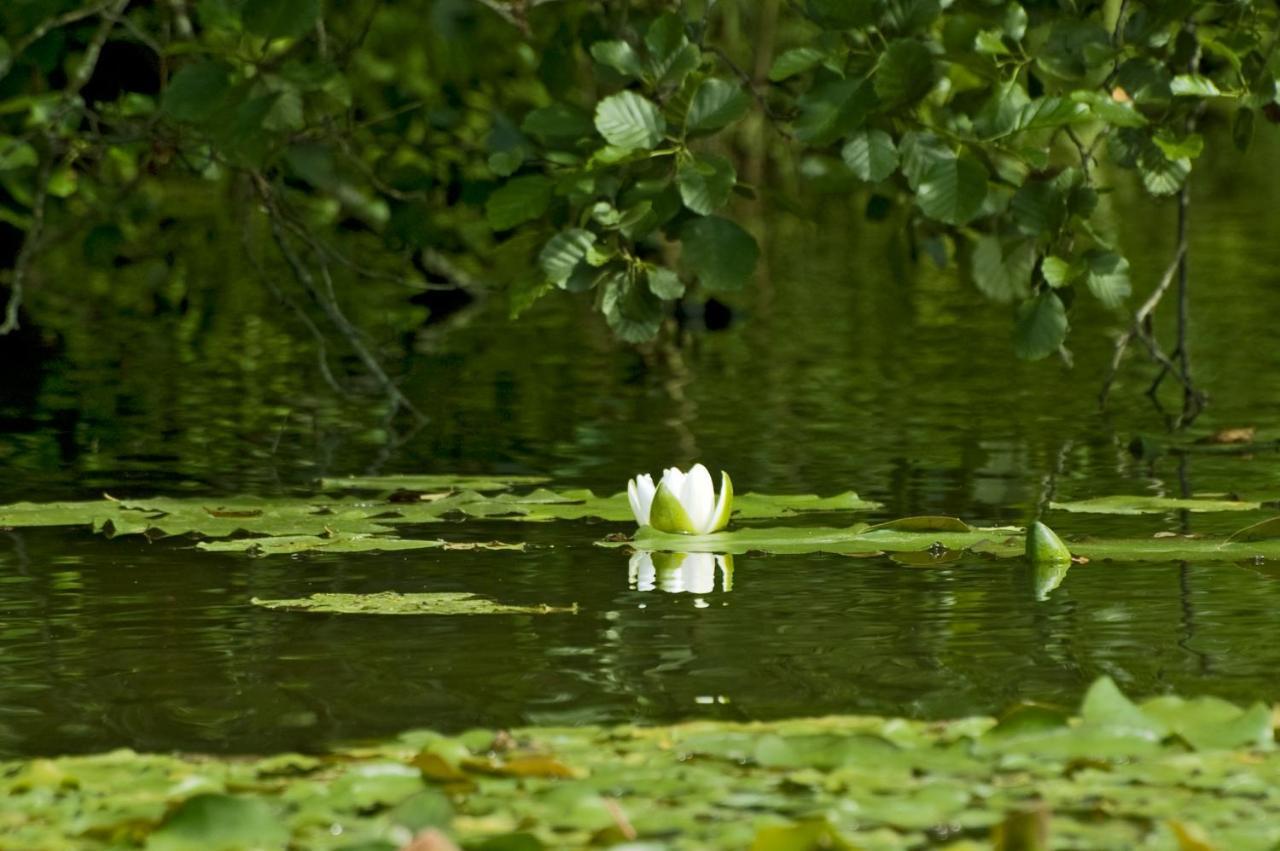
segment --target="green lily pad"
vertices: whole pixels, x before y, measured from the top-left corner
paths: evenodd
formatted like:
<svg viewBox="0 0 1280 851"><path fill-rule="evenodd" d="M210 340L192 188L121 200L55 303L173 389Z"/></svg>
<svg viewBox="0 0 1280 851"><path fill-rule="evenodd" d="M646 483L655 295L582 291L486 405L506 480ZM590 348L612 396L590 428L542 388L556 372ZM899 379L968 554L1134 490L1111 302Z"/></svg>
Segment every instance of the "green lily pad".
<svg viewBox="0 0 1280 851"><path fill-rule="evenodd" d="M503 604L465 592L442 592L401 594L394 591L368 594L317 593L304 598L288 599L270 599L252 598L251 603L269 609L340 614L408 615L550 614L559 613L576 613L578 607L520 606Z"/></svg>
<svg viewBox="0 0 1280 851"><path fill-rule="evenodd" d="M207 537L225 537L241 533L273 535L323 535L339 531L350 534L370 534L389 531L387 526L371 519L372 510L356 504L326 504L300 499L246 498L227 500L180 498L158 498L138 500L124 500L110 504L93 518L95 529L111 536L145 534L153 537L195 534Z"/></svg>
<svg viewBox="0 0 1280 851"><path fill-rule="evenodd" d="M475 476L442 474L444 475L398 475L321 478L320 487L325 490L389 493L407 491L428 493L467 490L483 492L492 491L503 491L515 486L541 484L548 480L544 477L532 476Z"/></svg>
<svg viewBox="0 0 1280 851"><path fill-rule="evenodd" d="M197 548L210 552L242 552L253 556L288 555L307 552L344 553L371 552L385 552L448 547L445 541L430 539L406 539L387 536L340 533L328 536L303 535L250 538L198 542ZM489 546L490 550L503 547Z"/></svg>
<svg viewBox="0 0 1280 851"><path fill-rule="evenodd" d="M179 806L149 838L145 847L147 851L241 851L283 848L291 833L267 802L255 797L207 794L192 797Z"/></svg>
<svg viewBox="0 0 1280 851"><path fill-rule="evenodd" d="M117 504L113 500L101 500L70 502L40 503L24 502L0 506L0 527L11 527L15 528L73 526L80 525L97 526Z"/></svg>
<svg viewBox="0 0 1280 851"><path fill-rule="evenodd" d="M969 531L911 531L881 526L857 525L846 528L814 527L768 527L728 530L708 535L682 535L663 533L648 527L638 530L631 541L604 540L596 543L604 547L631 546L641 550L670 552L739 554L749 552L776 554L830 553L855 554L925 552L936 554L965 549L983 555L1002 558L1023 557L1026 551L1026 532L1018 527L962 527ZM1233 561L1280 558L1280 537L1262 537L1260 529L1257 540L1226 538L1157 537L1146 539L1119 538L1115 539L1083 538L1069 542L1070 554L1092 560L1131 561ZM927 518L927 525L938 525L939 518Z"/></svg>
<svg viewBox="0 0 1280 851"><path fill-rule="evenodd" d="M1071 512L1123 515L1136 515L1177 511L1205 512L1246 511L1262 508L1261 502L1221 498L1194 498L1182 499L1169 497L1116 495L1073 501L1052 503L1050 508Z"/></svg>
<svg viewBox="0 0 1280 851"><path fill-rule="evenodd" d="M876 526L858 525L847 528L813 527L769 527L729 530L707 535L678 535L660 532L648 527L639 529L630 543L638 549L674 552L699 552L739 554L753 551L778 554L792 554L821 552L851 554L866 553L979 549L999 555L1010 556L1022 552L1022 529L1013 526L984 529L971 527L949 517L948 528L957 531L904 531L887 524ZM602 541L601 546L618 546L629 542ZM929 525L938 525L939 518L927 518Z"/></svg>
<svg viewBox="0 0 1280 851"><path fill-rule="evenodd" d="M1241 709L1223 701L1162 696L1136 704L1105 678L1092 685L1076 718L1050 707L1023 705L1002 717L934 721L848 716L745 723L703 721L673 726L533 727L505 731L471 730L454 738L424 729L311 757L288 755L261 758L115 753L0 762L0 846L27 851L69 851L305 848L309 851L396 850L424 829L467 849L737 849L966 849L1018 847L1049 832L1046 847L1271 849L1280 841L1280 761L1265 704Z"/></svg>
<svg viewBox="0 0 1280 851"><path fill-rule="evenodd" d="M288 540L261 542L255 548L264 553L323 549L336 552L431 547L431 543L391 544L397 525L438 523L452 517L538 521L597 519L630 523L634 521L625 493L602 498L587 490L552 490L540 487L524 494L491 491L527 481L514 477L502 478L397 476L346 480L323 480L326 486L385 491L381 498L275 498L241 497L226 499L166 497L39 504L19 503L0 507L0 527L85 526L113 537L139 534L154 538L185 535L219 538L247 535ZM734 499L734 520L751 520L794 516L802 513L864 510L878 506L849 492L833 496L745 494ZM239 543L205 548L216 550L256 549ZM375 546L370 536L380 536L385 545ZM479 487L459 489L463 483Z"/></svg>

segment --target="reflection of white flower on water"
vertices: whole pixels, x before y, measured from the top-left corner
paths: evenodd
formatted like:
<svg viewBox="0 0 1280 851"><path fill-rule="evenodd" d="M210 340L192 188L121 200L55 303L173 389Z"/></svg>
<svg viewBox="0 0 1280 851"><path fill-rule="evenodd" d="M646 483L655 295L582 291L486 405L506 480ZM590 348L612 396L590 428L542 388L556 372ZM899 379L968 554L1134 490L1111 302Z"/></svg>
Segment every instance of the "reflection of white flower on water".
<svg viewBox="0 0 1280 851"><path fill-rule="evenodd" d="M695 464L687 474L674 467L665 470L659 483L655 486L651 475L641 474L628 482L628 498L634 516L639 526L651 526L658 531L691 534L708 534L727 527L732 509L733 488L728 473L722 473L721 490L718 501L709 471L701 464Z"/></svg>
<svg viewBox="0 0 1280 851"><path fill-rule="evenodd" d="M715 591L717 568L721 576L721 586L724 592L732 591L733 575L733 557L729 555L717 555L709 553L672 553L639 551L632 555L629 562L629 586L635 590L644 591L660 590L669 593L709 594Z"/></svg>

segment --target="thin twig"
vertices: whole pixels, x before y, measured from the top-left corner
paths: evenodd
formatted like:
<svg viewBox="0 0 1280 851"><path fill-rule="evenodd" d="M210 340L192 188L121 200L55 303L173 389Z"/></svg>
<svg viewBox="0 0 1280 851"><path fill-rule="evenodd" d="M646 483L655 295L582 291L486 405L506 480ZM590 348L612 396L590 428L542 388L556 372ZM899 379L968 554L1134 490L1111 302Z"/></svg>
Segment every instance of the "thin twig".
<svg viewBox="0 0 1280 851"><path fill-rule="evenodd" d="M1172 284L1186 254L1186 244L1180 243L1173 259L1155 289L1143 304L1135 311L1130 327L1117 339L1108 373L1101 390L1099 400L1100 406L1105 408L1111 388L1117 376L1125 352L1130 342L1137 336L1146 342L1151 339L1145 328L1148 319Z"/></svg>
<svg viewBox="0 0 1280 851"><path fill-rule="evenodd" d="M91 78L100 57L102 49L121 16L129 4L130 0L113 0L115 1L102 7L103 17L95 34L87 47L70 85L64 90L63 95L68 98L79 93Z"/></svg>
<svg viewBox="0 0 1280 851"><path fill-rule="evenodd" d="M48 195L48 185L53 166L54 154L50 149L43 157L37 174L35 194L33 198L31 224L28 228L14 266L10 287L10 292L5 311L3 323L0 323L0 336L6 335L19 328L19 310L23 301L25 280L30 264L44 227L46 203Z"/></svg>
<svg viewBox="0 0 1280 851"><path fill-rule="evenodd" d="M708 49L722 60L738 77L759 105L762 111L779 133L788 139L792 139L792 134L782 123L785 119L774 111L763 94L759 91L750 75L736 64L723 49L716 45L711 45Z"/></svg>
<svg viewBox="0 0 1280 851"><path fill-rule="evenodd" d="M12 59L16 60L30 46L53 30L61 28L101 13L110 7L115 0L107 0L92 6L71 10L60 15L49 18L39 24L13 46Z"/></svg>

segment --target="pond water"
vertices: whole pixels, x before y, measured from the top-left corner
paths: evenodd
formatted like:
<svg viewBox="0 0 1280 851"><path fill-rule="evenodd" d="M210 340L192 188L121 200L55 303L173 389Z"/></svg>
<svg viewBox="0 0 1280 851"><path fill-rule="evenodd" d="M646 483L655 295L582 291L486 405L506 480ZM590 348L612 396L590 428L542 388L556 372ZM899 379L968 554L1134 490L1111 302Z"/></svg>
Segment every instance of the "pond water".
<svg viewBox="0 0 1280 851"><path fill-rule="evenodd" d="M1060 588L1038 601L1029 566L974 557L929 567L843 556L736 556L731 572L686 562L686 572L636 569L625 552L592 545L624 523L491 521L430 528L430 536L530 541L528 552L436 552L260 558L195 551L190 540L109 539L72 529L0 530L0 754L20 756L125 747L229 752L306 749L418 727L772 718L842 712L944 717L997 711L1022 698L1074 705L1091 679L1109 673L1126 691L1272 700L1280 653L1280 569L1273 564L1095 563L1073 567ZM760 287L736 300L728 330L690 329L681 344L642 354L615 343L584 301L554 295L513 325L497 302L403 338L388 358L430 421L414 431L402 419L388 425L377 398L337 399L317 378L314 356L287 316L217 302L229 259L193 256L186 271L195 307L115 315L85 307L58 351L7 376L0 416L0 502L162 494L305 494L321 475L410 472L530 473L612 494L635 472L698 461L731 471L739 490L827 494L849 489L885 505L872 518L945 513L979 524L1025 523L1050 496L1210 493L1280 496L1280 454L1132 456L1127 447L1135 435L1163 436L1164 422L1143 394L1152 367L1134 353L1106 413L1094 403L1120 318L1083 299L1073 315L1075 367L1012 360L1008 309L988 303L952 273L892 260L893 226L864 224L837 198L806 197L807 220L782 211L750 221L766 247ZM1280 438L1280 352L1271 323L1280 312L1280 251L1269 203L1280 191L1280 147L1272 144L1231 165L1197 172L1192 247L1195 369L1214 399L1193 433L1255 425L1261 438ZM579 604L578 615L388 618L287 613L250 606L250 598L381 591L472 591L508 603ZM1149 291L1170 255L1174 208L1122 190L1114 204L1140 296ZM1048 512L1059 531L1149 536L1161 530L1226 532L1238 525L1220 515L1105 517Z"/></svg>

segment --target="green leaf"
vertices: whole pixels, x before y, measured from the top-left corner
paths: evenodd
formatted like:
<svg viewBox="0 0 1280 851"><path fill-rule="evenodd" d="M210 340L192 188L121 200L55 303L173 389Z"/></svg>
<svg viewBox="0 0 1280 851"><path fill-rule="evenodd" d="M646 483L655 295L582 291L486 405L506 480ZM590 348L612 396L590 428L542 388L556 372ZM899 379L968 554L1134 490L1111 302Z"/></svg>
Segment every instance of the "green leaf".
<svg viewBox="0 0 1280 851"><path fill-rule="evenodd" d="M383 592L367 594L330 593L315 593L305 598L287 599L268 599L252 598L251 604L269 609L336 614L391 615L484 615L577 613L577 607L525 606L502 604L467 592L410 593Z"/></svg>
<svg viewBox="0 0 1280 851"><path fill-rule="evenodd" d="M736 181L736 174L731 162L718 154L698 154L681 164L677 172L677 182L682 200L687 208L700 215L709 215L727 203Z"/></svg>
<svg viewBox="0 0 1280 851"><path fill-rule="evenodd" d="M290 837L290 830L269 804L260 798L217 794L202 794L189 799L176 808L150 836L145 844L146 851L244 851L248 849L283 847Z"/></svg>
<svg viewBox="0 0 1280 851"><path fill-rule="evenodd" d="M810 70L816 67L825 60L826 54L817 48L809 47L797 47L785 51L776 57L771 66L768 77L771 82L781 82L792 77Z"/></svg>
<svg viewBox="0 0 1280 851"><path fill-rule="evenodd" d="M644 67L640 57L628 42L621 40L607 40L593 43L590 48L591 56L598 62L617 71L625 76L640 79L644 73Z"/></svg>
<svg viewBox="0 0 1280 851"><path fill-rule="evenodd" d="M1179 137L1167 132L1157 132L1153 137L1153 141L1168 160L1189 160L1197 158L1202 152L1204 148L1204 137L1197 133L1192 133Z"/></svg>
<svg viewBox="0 0 1280 851"><path fill-rule="evenodd" d="M1068 324L1065 309L1062 302L1053 291L1044 291L1019 306L1014 328L1014 348L1019 357L1030 360L1042 359L1058 351L1067 336Z"/></svg>
<svg viewBox="0 0 1280 851"><path fill-rule="evenodd" d="M649 267L646 272L647 280L650 291L659 298L666 300L670 300L682 297L685 291L684 284L675 272L664 267Z"/></svg>
<svg viewBox="0 0 1280 851"><path fill-rule="evenodd" d="M1105 306L1114 308L1120 306L1131 293L1131 286L1129 276L1129 264L1126 258L1112 251L1093 250L1084 255L1085 267L1085 277L1088 288Z"/></svg>
<svg viewBox="0 0 1280 851"><path fill-rule="evenodd" d="M245 28L251 32L269 39L280 38L298 38L314 27L322 13L322 0L245 0L241 15Z"/></svg>
<svg viewBox="0 0 1280 851"><path fill-rule="evenodd" d="M367 491L388 494L396 492L419 492L432 494L460 490L469 490L482 492L507 490L513 486L540 484L548 480L543 476L492 476L409 474L411 475L354 476L339 478L325 478L320 480L320 488L331 491Z"/></svg>
<svg viewBox="0 0 1280 851"><path fill-rule="evenodd" d="M0 136L0 172L12 171L24 168L35 167L39 162L39 156L35 148L27 141L13 137Z"/></svg>
<svg viewBox="0 0 1280 851"><path fill-rule="evenodd" d="M224 65L215 61L201 61L182 67L170 80L161 101L162 108L176 120L200 124L220 113L224 100L231 91L230 70Z"/></svg>
<svg viewBox="0 0 1280 851"><path fill-rule="evenodd" d="M1053 22L1043 45L1034 54L1036 64L1049 75L1065 80L1092 83L1105 77L1111 70L1110 59L1114 51L1111 42L1111 33L1093 19L1079 19L1072 16L1064 16Z"/></svg>
<svg viewBox="0 0 1280 851"><path fill-rule="evenodd" d="M685 123L685 130L692 133L711 132L720 129L738 120L746 113L750 101L748 95L739 85L716 78L710 78L703 81L696 90L688 108Z"/></svg>
<svg viewBox="0 0 1280 851"><path fill-rule="evenodd" d="M1182 74L1174 77L1170 84L1170 90L1174 96L1211 97L1223 96L1222 92L1210 78L1197 74Z"/></svg>
<svg viewBox="0 0 1280 851"><path fill-rule="evenodd" d="M881 56L874 75L874 89L881 102L887 106L894 107L912 104L924 97L932 88L936 80L935 68L932 55L925 45L913 39L901 39L891 43Z"/></svg>
<svg viewBox="0 0 1280 851"><path fill-rule="evenodd" d="M306 552L341 553L372 552L388 552L421 549L433 549L445 547L444 540L407 539L376 535L338 533L329 535L308 535L280 536L199 542L196 548L210 552L241 552L257 557L276 555L293 555Z"/></svg>
<svg viewBox="0 0 1280 851"><path fill-rule="evenodd" d="M759 248L753 236L733 222L719 216L707 216L692 220L685 225L681 232L683 262L698 278L707 290L714 292L739 290L747 283L754 271L759 254Z"/></svg>
<svg viewBox="0 0 1280 851"><path fill-rule="evenodd" d="M1018 189L1011 200L1009 209L1016 227L1024 234L1033 237L1047 236L1052 237L1061 228L1067 217L1067 198L1052 182L1031 180Z"/></svg>
<svg viewBox="0 0 1280 851"><path fill-rule="evenodd" d="M661 113L656 105L642 96L628 90L605 98L596 106L595 125L600 134L612 145L625 150L652 149L663 139L666 126Z"/></svg>
<svg viewBox="0 0 1280 851"><path fill-rule="evenodd" d="M549 281L563 287L595 242L597 236L589 231L575 228L562 231L553 236L546 244L539 255L539 265Z"/></svg>
<svg viewBox="0 0 1280 851"><path fill-rule="evenodd" d="M617 336L625 342L636 343L646 342L657 335L665 314L661 302L651 291L646 283L642 283L629 273L619 272L612 275L605 281L601 305L601 309L610 327Z"/></svg>
<svg viewBox="0 0 1280 851"><path fill-rule="evenodd" d="M987 174L981 163L967 157L937 161L925 172L916 191L916 205L929 217L947 224L962 225L973 219L981 209L987 193Z"/></svg>
<svg viewBox="0 0 1280 851"><path fill-rule="evenodd" d="M1071 284L1075 280L1083 273L1079 264L1074 264L1060 257L1054 256L1046 256L1041 263L1041 271L1047 283L1052 287L1057 288Z"/></svg>
<svg viewBox="0 0 1280 851"><path fill-rule="evenodd" d="M690 44L686 34L684 22L679 14L667 13L655 19L645 34L645 46L648 53L648 73L653 82L658 85L668 84L679 85L688 74L699 65L701 54L697 46Z"/></svg>
<svg viewBox="0 0 1280 851"><path fill-rule="evenodd" d="M806 0L805 6L810 16L825 27L836 29L847 29L862 28L875 22L878 16L880 3L870 0Z"/></svg>
<svg viewBox="0 0 1280 851"><path fill-rule="evenodd" d="M997 236L981 235L975 241L971 262L972 276L975 284L988 298L1001 303L1010 303L1027 297L1030 292L1030 280L1036 257L1034 243L1027 240L1019 240L1006 246Z"/></svg>
<svg viewBox="0 0 1280 851"><path fill-rule="evenodd" d="M1082 702L1080 713L1084 724L1111 732L1137 736L1157 741L1168 733L1168 728L1158 720L1149 716L1125 696L1109 677L1102 677L1091 685Z"/></svg>
<svg viewBox="0 0 1280 851"><path fill-rule="evenodd" d="M869 182L878 182L886 179L896 171L899 163L898 152L891 136L880 129L863 129L852 134L841 152L844 161L859 179Z"/></svg>
<svg viewBox="0 0 1280 851"><path fill-rule="evenodd" d="M492 194L486 203L486 217L491 228L497 231L505 230L528 221L540 218L546 211L552 197L553 181L538 174L511 179Z"/></svg>
<svg viewBox="0 0 1280 851"><path fill-rule="evenodd" d="M1189 159L1169 160L1155 143L1149 141L1138 156L1138 165L1145 188L1154 195L1170 195L1179 191L1191 171L1191 163Z"/></svg>
<svg viewBox="0 0 1280 851"><path fill-rule="evenodd" d="M926 174L937 164L954 160L956 156L953 150L933 134L910 131L902 136L899 148L902 171L913 191L917 191Z"/></svg>
<svg viewBox="0 0 1280 851"><path fill-rule="evenodd" d="M1061 511L1121 515L1165 514L1177 512L1224 512L1257 510L1262 507L1260 503L1246 500L1207 498L1179 498L1142 495L1114 495L1078 500L1052 503L1051 508Z"/></svg>
<svg viewBox="0 0 1280 851"><path fill-rule="evenodd" d="M556 103L549 106L533 110L527 114L521 125L523 131L549 144L562 143L573 143L592 134L594 127L591 116L586 112L565 104Z"/></svg>
<svg viewBox="0 0 1280 851"><path fill-rule="evenodd" d="M1257 702L1246 710L1214 697L1203 697L1187 700L1173 696L1161 696L1145 702L1140 707L1144 715L1160 723L1173 734L1182 738L1198 751L1237 749L1263 750L1274 748L1271 707Z"/></svg>
<svg viewBox="0 0 1280 851"><path fill-rule="evenodd" d="M859 78L833 81L818 85L801 95L798 100L799 115L794 124L795 137L800 141L817 146L828 144L865 123L868 112L875 102L875 92L870 84Z"/></svg>
<svg viewBox="0 0 1280 851"><path fill-rule="evenodd" d="M1076 90L1070 94L1071 100L1088 105L1090 112L1099 119L1116 127L1129 128L1144 127L1148 122L1146 117L1136 109L1131 102L1118 102L1104 92Z"/></svg>

